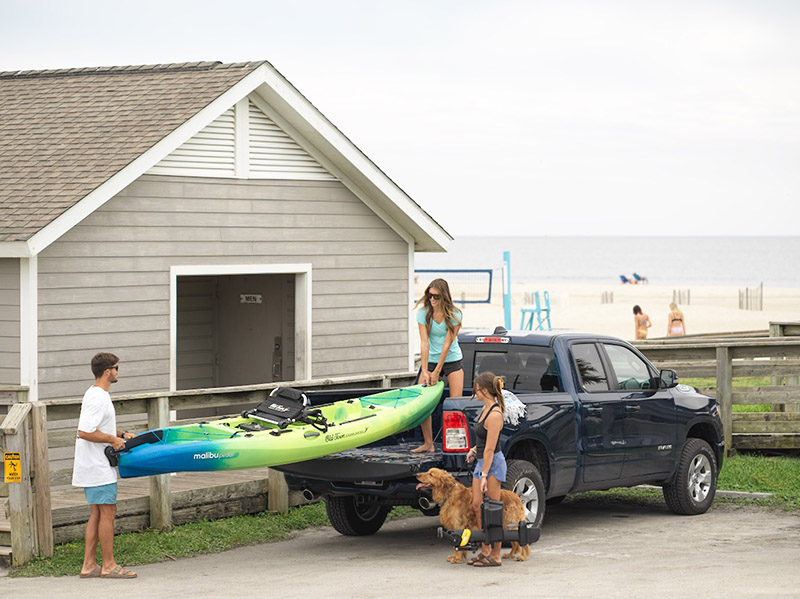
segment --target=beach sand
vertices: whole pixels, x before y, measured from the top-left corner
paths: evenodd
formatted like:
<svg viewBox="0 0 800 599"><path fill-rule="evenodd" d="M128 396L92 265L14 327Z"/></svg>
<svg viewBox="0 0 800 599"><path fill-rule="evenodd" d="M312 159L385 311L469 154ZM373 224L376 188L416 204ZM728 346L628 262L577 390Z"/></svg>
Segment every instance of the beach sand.
<svg viewBox="0 0 800 599"><path fill-rule="evenodd" d="M629 340L634 340L633 306L638 304L651 320L648 338L666 337L669 306L676 286L614 284L605 285L589 284L567 284L563 283L521 284L512 285L512 300L511 319L512 329L519 329L525 293L549 291L551 308L551 324L554 329L566 329L610 335ZM690 293L690 303L678 303L684 314L688 334L724 333L738 331L768 330L770 322L800 321L800 289L792 288L765 287L763 291L763 311L739 310L739 289L735 287L694 286L679 288ZM498 285L493 288L492 304L466 304L463 308L464 328L491 328L504 323L502 287ZM603 292L613 293L613 303L601 303ZM416 297L422 296L425 287L418 284Z"/></svg>

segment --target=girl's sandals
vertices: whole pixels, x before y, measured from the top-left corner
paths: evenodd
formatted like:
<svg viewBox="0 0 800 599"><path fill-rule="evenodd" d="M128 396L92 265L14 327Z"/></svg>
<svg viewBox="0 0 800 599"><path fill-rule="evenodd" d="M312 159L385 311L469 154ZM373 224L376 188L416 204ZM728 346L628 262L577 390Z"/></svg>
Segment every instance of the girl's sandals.
<svg viewBox="0 0 800 599"><path fill-rule="evenodd" d="M483 559L476 560L473 566L476 567L498 567L502 564L490 556L483 556Z"/></svg>

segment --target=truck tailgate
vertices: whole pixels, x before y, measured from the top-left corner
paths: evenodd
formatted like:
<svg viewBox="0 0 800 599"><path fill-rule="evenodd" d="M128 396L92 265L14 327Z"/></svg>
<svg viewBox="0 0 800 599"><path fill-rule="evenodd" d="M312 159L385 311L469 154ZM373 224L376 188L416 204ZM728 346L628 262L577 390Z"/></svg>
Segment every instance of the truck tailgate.
<svg viewBox="0 0 800 599"><path fill-rule="evenodd" d="M381 481L409 477L433 467L441 467L443 455L439 449L434 453L414 454L410 451L420 443L401 443L393 445L370 446L348 450L313 460L278 466L273 468L285 473L304 478L355 482L369 480Z"/></svg>

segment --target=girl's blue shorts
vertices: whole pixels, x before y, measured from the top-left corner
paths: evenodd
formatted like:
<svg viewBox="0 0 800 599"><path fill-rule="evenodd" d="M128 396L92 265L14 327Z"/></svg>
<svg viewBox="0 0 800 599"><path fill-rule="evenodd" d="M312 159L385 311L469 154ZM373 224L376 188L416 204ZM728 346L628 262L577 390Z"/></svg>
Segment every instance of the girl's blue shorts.
<svg viewBox="0 0 800 599"><path fill-rule="evenodd" d="M88 504L117 504L117 483L111 483L109 484L92 487L84 487L84 491Z"/></svg>
<svg viewBox="0 0 800 599"><path fill-rule="evenodd" d="M496 452L493 457L491 465L487 476L494 476L499 482L505 482L507 471L507 464L503 452ZM483 470L483 457L477 460L475 469L473 473L473 478L479 479Z"/></svg>

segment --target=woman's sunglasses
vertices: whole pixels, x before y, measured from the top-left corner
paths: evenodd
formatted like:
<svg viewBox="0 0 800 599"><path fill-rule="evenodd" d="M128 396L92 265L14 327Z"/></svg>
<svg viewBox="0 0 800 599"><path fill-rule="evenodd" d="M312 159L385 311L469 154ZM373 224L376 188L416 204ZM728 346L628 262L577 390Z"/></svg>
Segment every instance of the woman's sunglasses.
<svg viewBox="0 0 800 599"><path fill-rule="evenodd" d="M439 294L430 294L429 292L428 297L437 301L441 299L441 295Z"/></svg>

